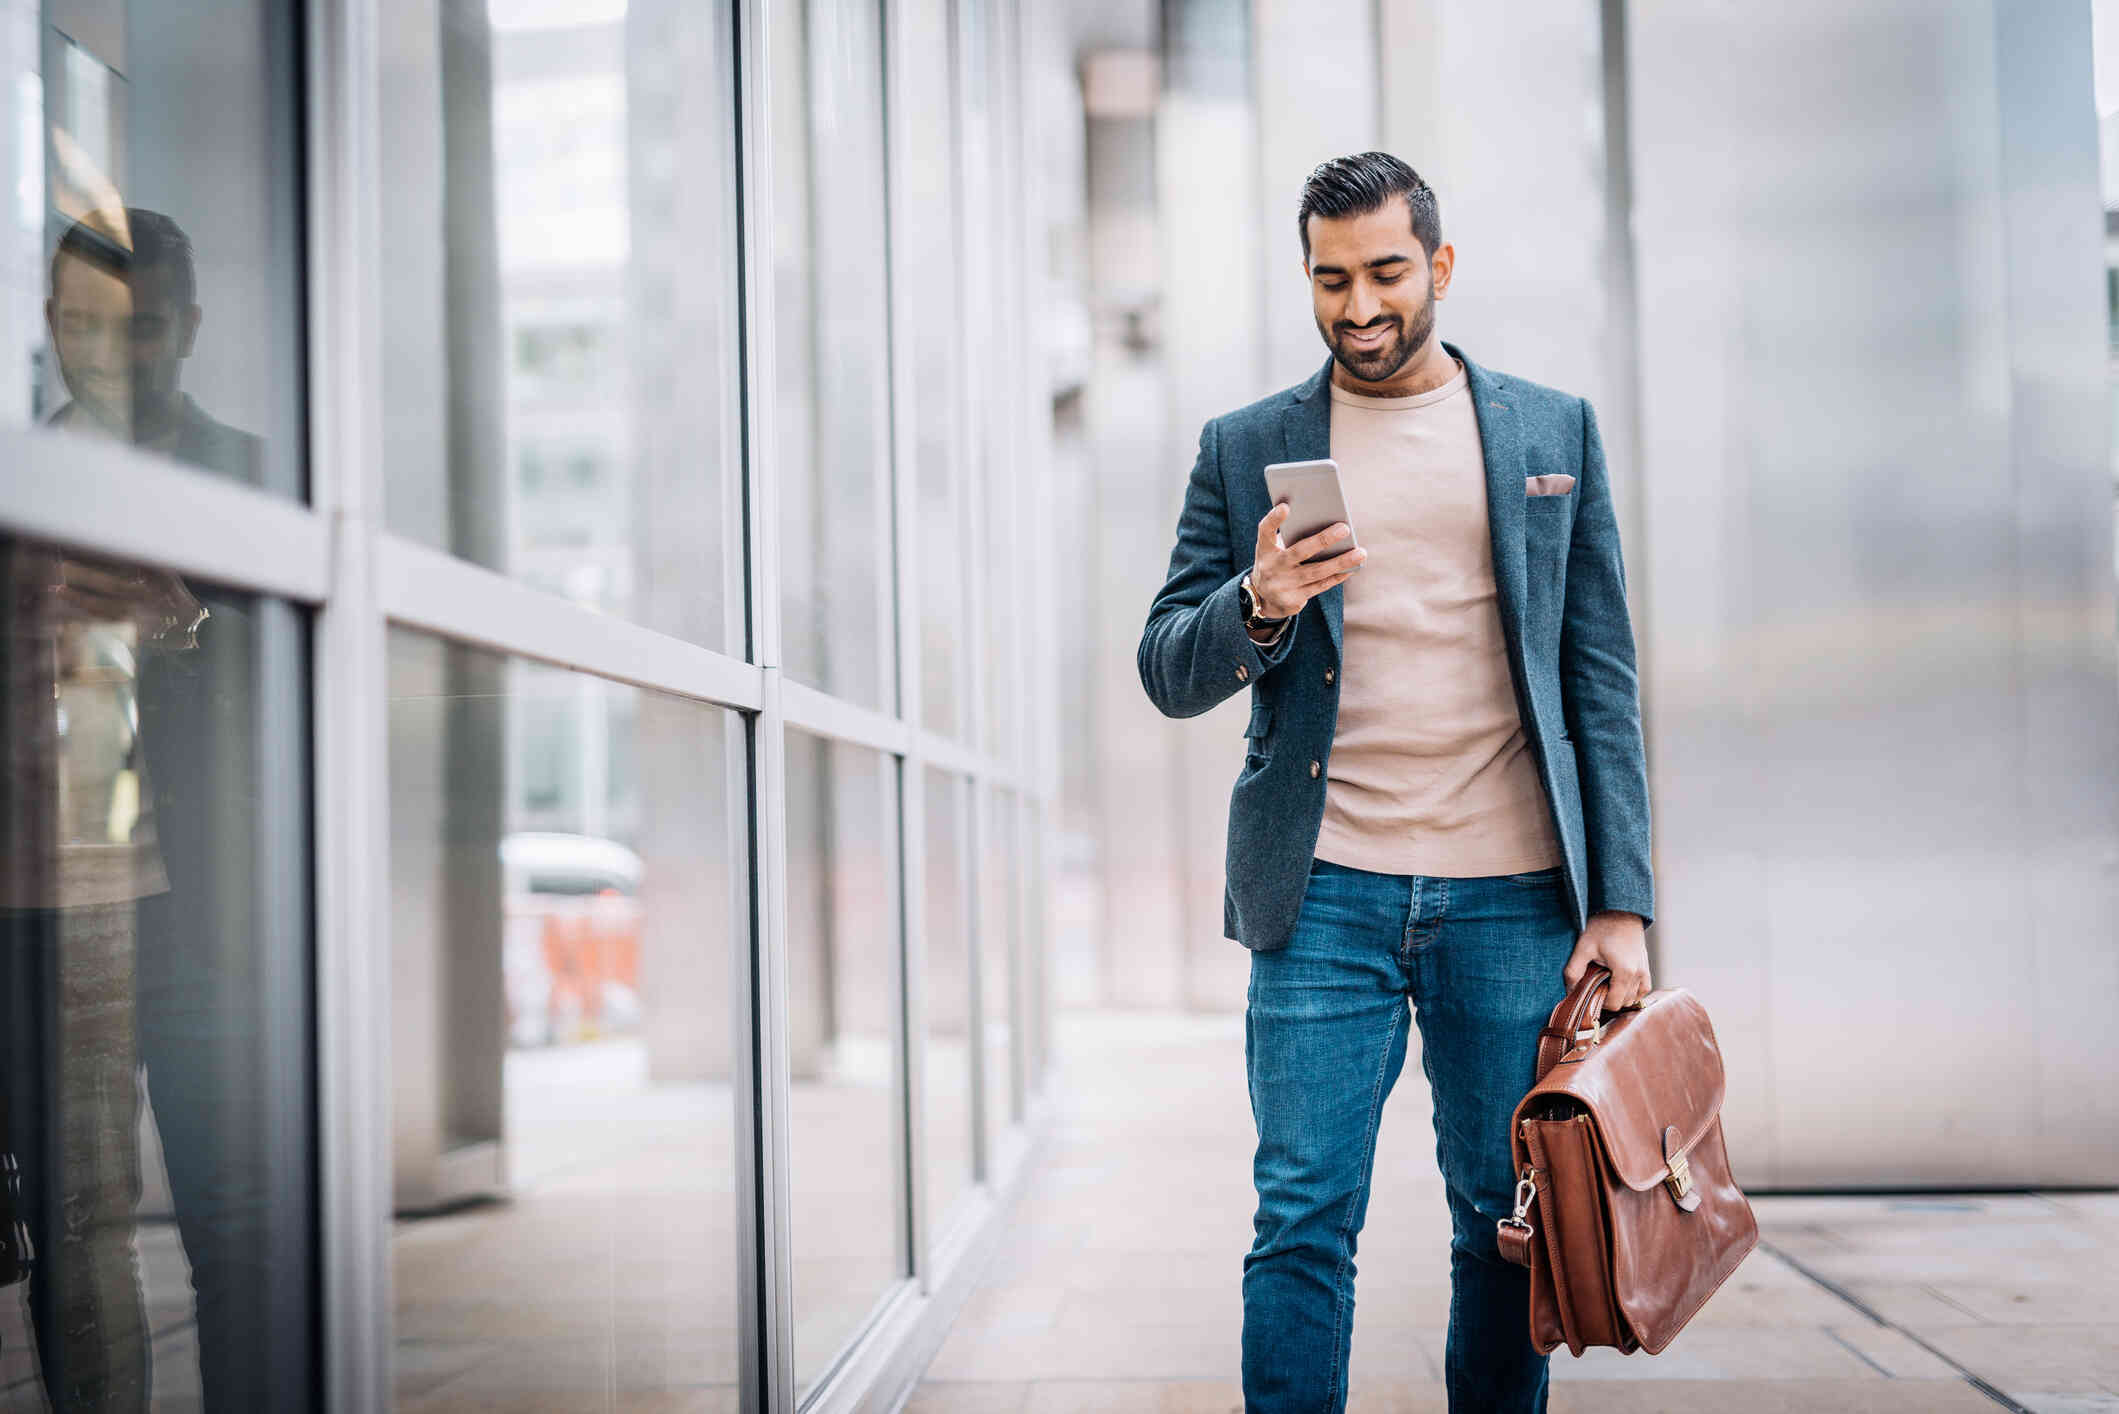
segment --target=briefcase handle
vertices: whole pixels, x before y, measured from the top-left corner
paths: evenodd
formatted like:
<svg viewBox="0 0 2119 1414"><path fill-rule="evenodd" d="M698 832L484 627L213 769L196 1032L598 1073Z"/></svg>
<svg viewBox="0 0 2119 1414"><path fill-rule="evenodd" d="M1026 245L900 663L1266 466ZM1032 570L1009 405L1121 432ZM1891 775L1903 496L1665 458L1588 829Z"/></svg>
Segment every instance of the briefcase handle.
<svg viewBox="0 0 2119 1414"><path fill-rule="evenodd" d="M1546 1026L1541 1029L1537 1060L1536 1075L1541 1081L1563 1055L1579 1046L1586 1052L1602 1038L1605 1023L1603 1002L1612 976L1610 969L1600 961L1591 961L1583 974L1553 1011ZM1616 1010L1638 1010L1640 1002L1631 1007Z"/></svg>

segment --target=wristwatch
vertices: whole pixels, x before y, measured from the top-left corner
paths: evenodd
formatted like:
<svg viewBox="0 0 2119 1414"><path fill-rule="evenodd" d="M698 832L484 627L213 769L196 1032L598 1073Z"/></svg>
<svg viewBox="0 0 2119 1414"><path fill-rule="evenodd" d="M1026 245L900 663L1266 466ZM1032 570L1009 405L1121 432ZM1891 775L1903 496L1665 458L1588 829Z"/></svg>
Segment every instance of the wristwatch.
<svg viewBox="0 0 2119 1414"><path fill-rule="evenodd" d="M1239 581L1239 600L1246 630L1252 631L1265 631L1285 624L1290 616L1270 617L1259 614L1257 598L1251 587L1249 571Z"/></svg>

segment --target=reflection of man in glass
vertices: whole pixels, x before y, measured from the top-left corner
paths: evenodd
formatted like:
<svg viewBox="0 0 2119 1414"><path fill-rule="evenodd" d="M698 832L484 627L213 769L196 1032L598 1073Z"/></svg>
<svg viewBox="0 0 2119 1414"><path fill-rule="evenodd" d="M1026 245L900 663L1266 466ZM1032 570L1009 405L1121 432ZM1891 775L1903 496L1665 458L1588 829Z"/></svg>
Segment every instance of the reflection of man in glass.
<svg viewBox="0 0 2119 1414"><path fill-rule="evenodd" d="M256 484L259 479L259 439L213 420L180 385L183 365L193 351L202 319L191 242L169 216L142 208L125 208L122 221L94 216L75 222L61 238L52 259L46 314L53 351L71 399L51 416L51 425L93 429L194 465Z"/></svg>
<svg viewBox="0 0 2119 1414"><path fill-rule="evenodd" d="M251 915L253 630L247 597L187 585L175 575L0 537L6 599L0 625L0 694L9 740L0 781L0 1052L0 1146L20 1161L17 1205L31 1258L31 1309L45 1390L57 1410L145 1409L151 1382L133 1239L133 1210L140 1196L135 1067L144 1063L195 1299L202 1396L209 1410L265 1409L262 1353L251 1344L269 1329L265 1158L255 919ZM256 481L260 442L207 416L179 384L201 323L190 242L169 217L135 208L75 223L53 256L47 316L59 369L72 398L49 419L57 428L126 440L211 471ZM0 1281L21 1264L19 1252L0 1252Z"/></svg>

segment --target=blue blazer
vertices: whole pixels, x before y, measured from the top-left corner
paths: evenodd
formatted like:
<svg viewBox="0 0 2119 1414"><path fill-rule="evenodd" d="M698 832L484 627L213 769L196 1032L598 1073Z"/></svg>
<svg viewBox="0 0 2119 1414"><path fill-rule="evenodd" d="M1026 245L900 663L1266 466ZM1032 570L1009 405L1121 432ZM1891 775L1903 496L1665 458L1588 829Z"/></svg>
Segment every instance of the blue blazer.
<svg viewBox="0 0 2119 1414"><path fill-rule="evenodd" d="M1564 852L1568 898L1578 931L1591 913L1614 908L1652 919L1651 826L1635 659L1616 518L1596 420L1587 400L1485 368L1444 340L1466 369L1483 449L1495 583L1516 703ZM1266 464L1328 457L1330 357L1304 382L1205 423L1185 497L1165 583L1150 607L1136 656L1143 687L1160 712L1176 719L1200 715L1241 689L1251 690L1247 754L1232 791L1226 850L1224 934L1257 951L1286 946L1302 899L1325 805L1327 764L1335 736L1344 586L1314 596L1272 648L1258 647L1243 629L1236 583L1253 562L1257 524L1272 506L1262 471ZM1526 477L1570 473L1576 484L1565 494L1526 496Z"/></svg>

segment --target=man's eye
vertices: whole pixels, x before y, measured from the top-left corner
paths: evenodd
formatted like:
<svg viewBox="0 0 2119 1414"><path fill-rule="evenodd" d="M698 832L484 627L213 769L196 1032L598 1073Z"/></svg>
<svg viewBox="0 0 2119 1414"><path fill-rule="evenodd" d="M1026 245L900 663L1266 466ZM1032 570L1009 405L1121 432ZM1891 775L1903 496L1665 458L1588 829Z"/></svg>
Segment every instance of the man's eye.
<svg viewBox="0 0 2119 1414"><path fill-rule="evenodd" d="M1398 282L1402 279L1402 275L1378 276L1379 283L1388 284L1394 284Z"/></svg>
<svg viewBox="0 0 2119 1414"><path fill-rule="evenodd" d="M1327 282L1323 282L1323 288L1330 291L1338 291L1345 287L1344 282L1337 283Z"/></svg>

